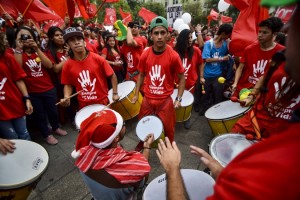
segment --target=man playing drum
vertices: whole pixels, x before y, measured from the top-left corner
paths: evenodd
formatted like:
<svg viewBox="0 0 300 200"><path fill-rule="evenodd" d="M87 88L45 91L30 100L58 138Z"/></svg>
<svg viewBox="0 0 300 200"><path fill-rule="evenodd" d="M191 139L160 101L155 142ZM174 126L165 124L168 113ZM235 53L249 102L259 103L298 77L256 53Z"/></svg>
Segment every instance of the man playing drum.
<svg viewBox="0 0 300 200"><path fill-rule="evenodd" d="M153 134L148 134L143 145L143 153L132 151L129 152L123 149L119 144L125 135L126 127L120 114L110 109L106 109L94 113L83 121L80 127L81 131L76 142L76 152L71 153L73 157L77 159L75 163L80 170L80 172L94 199L118 199L122 200L129 199L144 182L144 178L147 177L150 171L150 166L148 162L150 151L150 147L154 139Z"/></svg>
<svg viewBox="0 0 300 200"><path fill-rule="evenodd" d="M145 50L141 57L138 69L140 73L138 78L135 96L132 100L134 104L137 101L139 92L142 84L144 83L144 96L139 115L139 119L147 115L157 115L162 120L165 134L173 141L174 139L175 127L176 119L174 107L179 108L185 86L184 69L180 57L171 47L166 44L168 33L168 24L166 19L160 16L152 19L150 26L151 38L154 43L152 47ZM174 103L171 97L174 87L175 76L178 76L178 94Z"/></svg>
<svg viewBox="0 0 300 200"><path fill-rule="evenodd" d="M298 169L290 166L300 166L299 152L300 150L300 137L299 133L300 125L300 111L299 108L293 111L293 120L286 129L282 130L280 134L274 136L269 139L251 146L240 154L223 169L219 163L203 150L191 145L191 152L199 156L202 162L209 168L216 179L216 183L214 187L214 194L209 199L271 199L275 200L286 199L299 199L300 195L299 184L300 174ZM290 21L288 29L287 46L285 54L286 61L285 68L286 72L291 76L298 88L300 84L300 59L299 55L300 47L300 38L299 36L300 24L298 20L300 17L300 0L262 0L262 4L269 6L281 6L293 4L298 4ZM166 138L166 146L161 140L157 154L168 175L168 198L174 200L178 199L182 200L186 199L184 186L182 180L179 170L181 155L175 143L171 144ZM283 98L289 98L285 94Z"/></svg>
<svg viewBox="0 0 300 200"><path fill-rule="evenodd" d="M81 31L73 27L69 27L71 28L66 29L63 37L66 43L70 48L70 58L65 63L62 72L61 81L64 85L64 99L61 100L63 106L70 106L70 100L69 98L72 94L72 87L74 86L77 92L82 91L78 95L79 107L80 109L88 105L95 104L100 104L107 105L109 101L108 98L108 93L107 78L109 77L111 81L112 85L113 93L113 100L115 101L119 99L117 87L118 82L115 74L113 70L104 58L94 53L90 52L85 48L85 44L83 35Z"/></svg>

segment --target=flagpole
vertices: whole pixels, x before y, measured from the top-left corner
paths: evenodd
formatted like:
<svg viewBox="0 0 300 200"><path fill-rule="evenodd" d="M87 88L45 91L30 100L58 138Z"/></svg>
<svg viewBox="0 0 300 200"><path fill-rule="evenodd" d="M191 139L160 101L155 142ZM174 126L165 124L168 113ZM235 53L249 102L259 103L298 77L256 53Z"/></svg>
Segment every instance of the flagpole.
<svg viewBox="0 0 300 200"><path fill-rule="evenodd" d="M0 8L4 14L7 13L4 9L0 3ZM10 25L13 26L14 24L13 20L9 20Z"/></svg>
<svg viewBox="0 0 300 200"><path fill-rule="evenodd" d="M31 0L24 11L22 15L24 16L22 17L24 17L29 8L33 2L33 0Z"/></svg>
<svg viewBox="0 0 300 200"><path fill-rule="evenodd" d="M98 8L96 12L95 13L92 18L95 17L100 10L103 6L106 1L107 0L103 0L101 4Z"/></svg>

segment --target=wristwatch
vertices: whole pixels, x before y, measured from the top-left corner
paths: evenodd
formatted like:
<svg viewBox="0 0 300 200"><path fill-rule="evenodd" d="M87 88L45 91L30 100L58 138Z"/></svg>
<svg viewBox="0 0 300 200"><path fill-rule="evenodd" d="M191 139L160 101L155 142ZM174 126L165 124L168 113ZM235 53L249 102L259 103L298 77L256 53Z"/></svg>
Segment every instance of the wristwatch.
<svg viewBox="0 0 300 200"><path fill-rule="evenodd" d="M182 97L177 96L175 99L176 101L181 102L182 101Z"/></svg>

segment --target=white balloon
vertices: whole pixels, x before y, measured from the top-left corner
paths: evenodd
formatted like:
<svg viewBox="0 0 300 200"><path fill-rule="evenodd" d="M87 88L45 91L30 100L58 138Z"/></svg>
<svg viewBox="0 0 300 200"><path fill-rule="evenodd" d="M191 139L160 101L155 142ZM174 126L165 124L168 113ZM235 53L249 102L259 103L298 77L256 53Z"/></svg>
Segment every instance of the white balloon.
<svg viewBox="0 0 300 200"><path fill-rule="evenodd" d="M224 0L220 0L218 4L218 8L219 12L223 12L227 10L229 8L230 4L226 3Z"/></svg>
<svg viewBox="0 0 300 200"><path fill-rule="evenodd" d="M181 24L178 29L178 31L177 29L179 35L181 31L185 29L191 30L190 29L189 25L185 24Z"/></svg>
<svg viewBox="0 0 300 200"><path fill-rule="evenodd" d="M191 15L189 13L185 13L180 17L183 19L184 23L189 24L191 21Z"/></svg>
<svg viewBox="0 0 300 200"><path fill-rule="evenodd" d="M182 24L184 24L184 23L183 19L179 18L177 18L173 24L173 28L178 31L179 26Z"/></svg>

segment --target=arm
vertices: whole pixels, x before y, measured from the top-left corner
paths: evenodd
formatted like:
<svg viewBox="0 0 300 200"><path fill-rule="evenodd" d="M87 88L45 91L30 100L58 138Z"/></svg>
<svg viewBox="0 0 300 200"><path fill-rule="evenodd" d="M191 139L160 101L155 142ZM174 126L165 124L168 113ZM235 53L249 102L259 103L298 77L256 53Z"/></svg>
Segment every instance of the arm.
<svg viewBox="0 0 300 200"><path fill-rule="evenodd" d="M167 179L167 199L170 200L184 200L188 199L187 196L184 185L182 177L180 171L181 153L178 148L175 141L171 144L167 136L165 139L165 143L160 139L156 153L160 161L160 162L166 173Z"/></svg>
<svg viewBox="0 0 300 200"><path fill-rule="evenodd" d="M72 95L72 91L73 89L71 85L64 85L64 99L60 99L60 102L62 102L61 105L65 107L71 106L70 105L70 99L66 99Z"/></svg>
<svg viewBox="0 0 300 200"><path fill-rule="evenodd" d="M255 103L256 99L257 96L260 95L260 90L263 85L264 80L264 76L262 76L257 82L251 92L246 99L245 99L240 102L245 102L244 105L245 107L246 105L246 107Z"/></svg>
<svg viewBox="0 0 300 200"><path fill-rule="evenodd" d="M244 65L244 63L240 63L238 68L237 69L235 74L234 83L232 85L233 90L235 90L237 86L238 82L240 79L243 71Z"/></svg>
<svg viewBox="0 0 300 200"><path fill-rule="evenodd" d="M205 83L204 74L204 62L199 66L200 78L200 84L204 84Z"/></svg>
<svg viewBox="0 0 300 200"><path fill-rule="evenodd" d="M143 154L145 158L149 161L149 157L152 143L153 143L154 139L154 134L151 134L147 135L144 141L143 148Z"/></svg>
<svg viewBox="0 0 300 200"><path fill-rule="evenodd" d="M131 29L129 26L127 29L127 36L126 37L127 45L130 46L136 47L137 46L137 42L134 40Z"/></svg>
<svg viewBox="0 0 300 200"><path fill-rule="evenodd" d="M59 63L54 65L53 64L53 69L55 73L58 73L62 71L63 66L66 61L67 60L64 60Z"/></svg>
<svg viewBox="0 0 300 200"><path fill-rule="evenodd" d="M26 86L23 80L21 78L19 81L18 79L15 83L18 88L22 94L23 96L24 97L29 97ZM33 110L33 108L31 102L29 98L26 98L25 102L26 106L26 111L25 113L29 115L32 114Z"/></svg>
<svg viewBox="0 0 300 200"><path fill-rule="evenodd" d="M110 77L112 86L113 94L113 101L116 101L120 99L119 95L118 94L118 81L116 76L114 72L113 75Z"/></svg>
<svg viewBox="0 0 300 200"><path fill-rule="evenodd" d="M45 68L50 69L53 67L53 63L51 61L40 49L41 48L37 48L36 51L41 60L42 63Z"/></svg>
<svg viewBox="0 0 300 200"><path fill-rule="evenodd" d="M202 27L199 23L195 28L196 36L197 36L197 40L199 48L203 47L204 45L204 41L202 37L202 32L201 31L203 27L203 25Z"/></svg>
<svg viewBox="0 0 300 200"><path fill-rule="evenodd" d="M141 85L144 83L145 74L140 72L138 76L138 79L136 84L136 88L135 95L132 100L133 104L134 103L137 101Z"/></svg>
<svg viewBox="0 0 300 200"><path fill-rule="evenodd" d="M178 74L179 83L178 84L178 92L177 97L182 98L183 93L185 88L185 78L184 73L179 73L181 74ZM175 109L176 108L180 107L180 101L175 100L174 105Z"/></svg>

